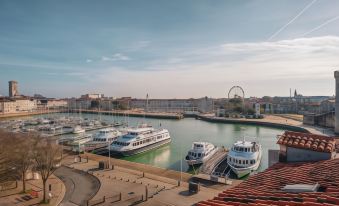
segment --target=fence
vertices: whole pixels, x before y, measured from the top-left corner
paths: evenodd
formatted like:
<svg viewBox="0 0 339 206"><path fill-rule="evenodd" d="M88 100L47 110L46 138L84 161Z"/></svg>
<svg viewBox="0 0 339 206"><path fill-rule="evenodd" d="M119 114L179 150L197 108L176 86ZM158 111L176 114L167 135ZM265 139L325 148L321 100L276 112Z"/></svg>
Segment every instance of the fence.
<svg viewBox="0 0 339 206"><path fill-rule="evenodd" d="M129 206L135 205L143 201L143 195L137 195L139 196L135 196L125 200L124 201L128 203Z"/></svg>
<svg viewBox="0 0 339 206"><path fill-rule="evenodd" d="M11 182L7 182L0 184L0 191L3 191L17 188L18 186L18 185L17 181L9 181Z"/></svg>
<svg viewBox="0 0 339 206"><path fill-rule="evenodd" d="M93 200L88 200L87 202L87 206L93 206L98 205L104 203L112 203L116 202L121 201L121 193L120 193L118 194L117 194L113 196L108 197L104 196L101 198Z"/></svg>

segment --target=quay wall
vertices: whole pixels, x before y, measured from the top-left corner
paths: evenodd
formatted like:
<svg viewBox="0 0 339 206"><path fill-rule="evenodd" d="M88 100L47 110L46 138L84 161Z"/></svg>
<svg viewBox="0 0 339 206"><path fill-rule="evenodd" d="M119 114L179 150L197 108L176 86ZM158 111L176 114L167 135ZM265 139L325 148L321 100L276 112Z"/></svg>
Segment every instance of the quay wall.
<svg viewBox="0 0 339 206"><path fill-rule="evenodd" d="M147 118L166 119L182 119L184 116L182 114L172 113L145 113L129 111L107 111L89 110L71 110L71 112L77 113L81 112L82 113L96 114L113 115L127 115L131 117L143 117Z"/></svg>
<svg viewBox="0 0 339 206"><path fill-rule="evenodd" d="M54 113L62 113L67 111L64 110L45 110L41 111L27 112L16 113L2 114L0 114L0 119L16 117L30 116L35 115L45 114Z"/></svg>
<svg viewBox="0 0 339 206"><path fill-rule="evenodd" d="M268 127L281 129L299 132L310 133L307 129L298 126L283 124L271 122L259 121L253 120L237 119L223 118L219 118L203 116L197 116L196 118L204 121L218 123L240 124L251 125L256 125Z"/></svg>

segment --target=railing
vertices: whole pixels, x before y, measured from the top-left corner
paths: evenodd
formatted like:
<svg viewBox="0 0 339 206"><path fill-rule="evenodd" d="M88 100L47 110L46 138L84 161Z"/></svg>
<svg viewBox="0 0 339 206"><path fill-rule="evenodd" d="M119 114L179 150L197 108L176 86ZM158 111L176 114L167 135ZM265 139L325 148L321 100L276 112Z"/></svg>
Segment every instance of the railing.
<svg viewBox="0 0 339 206"><path fill-rule="evenodd" d="M119 193L117 194L109 197L103 196L102 198L96 199L92 199L87 201L87 206L93 206L98 205L104 203L112 203L116 202L121 201L122 195L123 194Z"/></svg>
<svg viewBox="0 0 339 206"><path fill-rule="evenodd" d="M10 181L12 182L7 182L0 184L0 191L3 191L17 188L18 184L17 181Z"/></svg>
<svg viewBox="0 0 339 206"><path fill-rule="evenodd" d="M133 206L131 205L135 205L143 201L143 195L137 195L139 196L135 196L125 200L123 201L128 202L128 205Z"/></svg>

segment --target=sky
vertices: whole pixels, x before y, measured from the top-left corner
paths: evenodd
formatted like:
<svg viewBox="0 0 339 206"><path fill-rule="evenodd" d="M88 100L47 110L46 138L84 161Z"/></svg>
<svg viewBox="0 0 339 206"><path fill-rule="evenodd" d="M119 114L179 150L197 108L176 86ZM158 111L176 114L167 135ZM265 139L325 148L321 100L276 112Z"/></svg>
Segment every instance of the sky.
<svg viewBox="0 0 339 206"><path fill-rule="evenodd" d="M119 97L128 96L142 98L149 94L150 98L227 97L228 90L235 85L241 86L245 92L245 96L289 96L290 88L304 95L333 95L335 90L333 72L339 68L339 0L283 0L279 1L263 0L98 0L34 0L30 1L8 0L0 0L0 94L8 96L8 80L18 80L21 94L30 95L37 93L49 97L78 97L82 94L91 93L103 93L107 96Z"/></svg>

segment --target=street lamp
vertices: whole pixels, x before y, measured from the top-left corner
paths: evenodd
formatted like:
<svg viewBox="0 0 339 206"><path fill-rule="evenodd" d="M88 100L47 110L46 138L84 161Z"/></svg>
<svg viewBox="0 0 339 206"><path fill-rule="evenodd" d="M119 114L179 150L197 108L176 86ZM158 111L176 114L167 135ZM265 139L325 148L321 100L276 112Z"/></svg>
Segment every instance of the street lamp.
<svg viewBox="0 0 339 206"><path fill-rule="evenodd" d="M109 143L108 148L109 156L108 154L109 158L109 170L111 167L111 161L110 152L111 138L109 138Z"/></svg>

